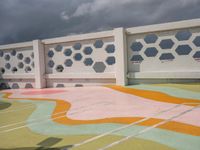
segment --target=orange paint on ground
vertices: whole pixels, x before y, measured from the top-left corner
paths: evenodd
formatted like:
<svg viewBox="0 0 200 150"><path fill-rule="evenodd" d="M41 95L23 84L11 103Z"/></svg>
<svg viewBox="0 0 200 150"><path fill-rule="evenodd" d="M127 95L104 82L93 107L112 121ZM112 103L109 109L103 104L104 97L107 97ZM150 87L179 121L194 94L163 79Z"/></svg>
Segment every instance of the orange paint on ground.
<svg viewBox="0 0 200 150"><path fill-rule="evenodd" d="M54 121L61 124L72 125L91 124L110 123L114 123L129 124L135 122L144 118L145 117L127 117L109 118L93 120L75 120L71 119L66 116L62 116L66 114L67 113L63 113L57 114L60 112L66 112L70 109L71 105L71 104L65 101L61 100L39 99L41 98L28 98L31 100L53 101L56 102L56 106L51 117ZM157 92L152 92L141 90L130 89L118 86L106 86L108 87L122 92L139 96L163 102L175 103L178 104L191 102L199 102L198 100L194 100L184 99L173 97L166 94L164 94ZM200 127L190 125L182 123L171 121L167 123L158 127L159 128L170 130L177 132L188 134L196 136L200 136ZM162 119L158 119L152 118L139 124L137 125L149 126L153 125L162 121L164 120ZM3 93L5 94L4 98L9 98L9 96L13 94L11 93ZM11 98L9 99L22 100L26 98L24 98ZM61 117L62 118L57 118L57 117Z"/></svg>
<svg viewBox="0 0 200 150"><path fill-rule="evenodd" d="M186 104L184 105L192 106L196 106L200 104L199 100L192 99L180 98L168 95L160 92L152 91L143 90L127 88L120 86L114 86L110 85L112 86L105 86L114 90L115 90L125 93L141 97L151 100L153 100L161 102L171 103L175 104L192 103L199 103L199 104Z"/></svg>

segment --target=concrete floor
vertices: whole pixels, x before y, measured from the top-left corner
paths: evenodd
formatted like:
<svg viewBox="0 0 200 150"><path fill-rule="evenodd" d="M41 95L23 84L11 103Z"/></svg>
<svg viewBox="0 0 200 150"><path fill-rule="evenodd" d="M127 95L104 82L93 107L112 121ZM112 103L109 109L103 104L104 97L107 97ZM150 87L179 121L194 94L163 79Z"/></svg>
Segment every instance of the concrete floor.
<svg viewBox="0 0 200 150"><path fill-rule="evenodd" d="M153 85L137 85L124 87L120 86L88 87L76 87L53 89L44 89L40 90L34 89L27 89L5 90L0 91L0 149L4 150L9 149L29 150L36 149L72 149L95 150L112 149L120 150L124 149L129 150L169 150L173 149L188 150L200 150L200 84L155 84Z"/></svg>

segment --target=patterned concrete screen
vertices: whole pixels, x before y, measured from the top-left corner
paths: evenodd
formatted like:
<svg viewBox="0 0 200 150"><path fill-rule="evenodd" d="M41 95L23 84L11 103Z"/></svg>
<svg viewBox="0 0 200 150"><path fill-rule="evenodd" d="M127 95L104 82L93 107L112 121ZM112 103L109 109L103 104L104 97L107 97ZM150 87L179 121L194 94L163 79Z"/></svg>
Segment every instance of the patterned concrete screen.
<svg viewBox="0 0 200 150"><path fill-rule="evenodd" d="M127 38L128 46L128 72L131 79L134 75L136 79L137 78L148 78L147 76L151 74L150 78L158 77L160 75L156 75L156 73L161 73L168 72L169 78L173 77L173 72L194 72L199 70L199 65L200 55L199 51L200 41L200 28L185 28L183 29L167 31L163 30L152 33L139 33L135 34L129 32L128 39ZM167 73L163 77L167 78Z"/></svg>

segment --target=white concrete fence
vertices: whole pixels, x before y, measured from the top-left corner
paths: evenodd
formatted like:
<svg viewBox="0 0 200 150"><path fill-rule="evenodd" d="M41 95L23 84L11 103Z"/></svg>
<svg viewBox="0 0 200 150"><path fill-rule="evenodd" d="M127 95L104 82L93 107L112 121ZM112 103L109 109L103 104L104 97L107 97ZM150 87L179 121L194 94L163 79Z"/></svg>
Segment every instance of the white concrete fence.
<svg viewBox="0 0 200 150"><path fill-rule="evenodd" d="M200 77L200 19L184 21L131 28L118 28L108 31L62 37L50 39L36 40L29 42L5 45L0 45L0 80L1 88L9 87L12 88L34 88L57 87L92 85L104 85L111 84L124 85L145 82L150 82L154 83L163 81L167 82L172 81L199 81Z"/></svg>

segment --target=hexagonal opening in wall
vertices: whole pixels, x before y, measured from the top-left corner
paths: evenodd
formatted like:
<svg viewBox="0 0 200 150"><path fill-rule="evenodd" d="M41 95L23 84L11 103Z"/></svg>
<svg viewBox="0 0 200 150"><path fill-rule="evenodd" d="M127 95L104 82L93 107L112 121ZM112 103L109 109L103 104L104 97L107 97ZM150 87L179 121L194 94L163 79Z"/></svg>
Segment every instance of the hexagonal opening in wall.
<svg viewBox="0 0 200 150"><path fill-rule="evenodd" d="M198 47L200 47L200 36L199 36L195 37L195 39L193 41L194 44Z"/></svg>
<svg viewBox="0 0 200 150"><path fill-rule="evenodd" d="M5 66L6 69L10 69L11 67L10 63L6 63Z"/></svg>
<svg viewBox="0 0 200 150"><path fill-rule="evenodd" d="M91 66L92 65L94 61L93 62L92 58L86 58L84 61L85 66Z"/></svg>
<svg viewBox="0 0 200 150"><path fill-rule="evenodd" d="M25 69L26 74L27 73L31 72L31 70L32 70L30 66L27 66Z"/></svg>
<svg viewBox="0 0 200 150"><path fill-rule="evenodd" d="M15 73L19 70L15 67L12 68L12 73Z"/></svg>
<svg viewBox="0 0 200 150"><path fill-rule="evenodd" d="M106 62L108 65L112 65L115 64L115 57L111 56L109 57L107 57Z"/></svg>
<svg viewBox="0 0 200 150"><path fill-rule="evenodd" d="M26 64L30 64L31 60L29 57L25 57L24 61Z"/></svg>
<svg viewBox="0 0 200 150"><path fill-rule="evenodd" d="M96 40L94 44L94 47L97 48L102 48L104 43L103 42L102 40Z"/></svg>
<svg viewBox="0 0 200 150"><path fill-rule="evenodd" d="M132 51L142 51L140 50L144 47L143 46L141 42L133 42L131 46Z"/></svg>
<svg viewBox="0 0 200 150"><path fill-rule="evenodd" d="M73 60L79 61L83 58L82 57L81 53L76 53L73 58L75 59Z"/></svg>
<svg viewBox="0 0 200 150"><path fill-rule="evenodd" d="M0 57L3 57L4 56L4 52L1 50L0 51Z"/></svg>
<svg viewBox="0 0 200 150"><path fill-rule="evenodd" d="M55 63L54 62L53 60L49 60L48 63L48 67L53 68Z"/></svg>
<svg viewBox="0 0 200 150"><path fill-rule="evenodd" d="M75 43L73 46L74 49L76 50L80 50L82 46L81 43Z"/></svg>
<svg viewBox="0 0 200 150"><path fill-rule="evenodd" d="M58 65L56 68L56 71L59 72L63 72L64 68L62 65Z"/></svg>
<svg viewBox="0 0 200 150"><path fill-rule="evenodd" d="M32 61L31 65L34 69L35 66L34 61L33 63Z"/></svg>
<svg viewBox="0 0 200 150"><path fill-rule="evenodd" d="M72 50L70 49L65 49L64 51L64 55L67 56L71 56L72 52Z"/></svg>
<svg viewBox="0 0 200 150"><path fill-rule="evenodd" d="M74 62L70 59L66 59L64 63L66 67L71 67L73 63Z"/></svg>
<svg viewBox="0 0 200 150"><path fill-rule="evenodd" d="M200 51L197 51L193 56L194 59L200 61Z"/></svg>
<svg viewBox="0 0 200 150"><path fill-rule="evenodd" d="M153 34L149 34L145 36L144 40L147 44L154 43L156 42L158 38L157 35Z"/></svg>
<svg viewBox="0 0 200 150"><path fill-rule="evenodd" d="M18 53L20 54L17 54L17 58L20 60L24 59L23 58L23 54L22 53Z"/></svg>
<svg viewBox="0 0 200 150"><path fill-rule="evenodd" d="M174 60L176 58L172 55L174 54L168 53L164 53L158 58L162 61L170 60Z"/></svg>
<svg viewBox="0 0 200 150"><path fill-rule="evenodd" d="M188 55L192 50L192 48L188 45L180 45L175 49L177 50L175 50L178 55Z"/></svg>
<svg viewBox="0 0 200 150"><path fill-rule="evenodd" d="M106 65L102 62L95 62L94 66L93 64L93 69L94 69L96 73L101 73L105 71L106 67Z"/></svg>
<svg viewBox="0 0 200 150"><path fill-rule="evenodd" d="M93 51L94 50L90 47L85 47L83 51L85 55L91 55Z"/></svg>
<svg viewBox="0 0 200 150"><path fill-rule="evenodd" d="M8 61L10 60L10 55L8 54L7 53L4 57L5 60Z"/></svg>
<svg viewBox="0 0 200 150"><path fill-rule="evenodd" d="M135 63L140 63L144 60L142 56L140 55L133 55L131 59L131 61L133 61Z"/></svg>
<svg viewBox="0 0 200 150"><path fill-rule="evenodd" d="M16 54L16 50L12 50L11 53L12 56L15 56Z"/></svg>
<svg viewBox="0 0 200 150"><path fill-rule="evenodd" d="M29 88L27 89L32 88L33 88L32 84L30 83L26 83L25 88Z"/></svg>
<svg viewBox="0 0 200 150"><path fill-rule="evenodd" d="M174 43L172 40L173 39L165 39L161 41L159 45L162 49L171 49L173 47Z"/></svg>
<svg viewBox="0 0 200 150"><path fill-rule="evenodd" d="M48 52L48 57L51 58L54 56L54 52L51 50L49 51Z"/></svg>
<svg viewBox="0 0 200 150"><path fill-rule="evenodd" d="M63 47L62 45L58 45L55 47L55 51L60 52L62 51Z"/></svg>
<svg viewBox="0 0 200 150"><path fill-rule="evenodd" d="M34 58L34 52L31 53L31 58Z"/></svg>
<svg viewBox="0 0 200 150"><path fill-rule="evenodd" d="M13 83L12 85L12 89L19 89L20 88L18 84L17 83Z"/></svg>
<svg viewBox="0 0 200 150"><path fill-rule="evenodd" d="M145 52L144 52L147 57L154 57L158 54L158 50L154 47L150 47L146 49Z"/></svg>
<svg viewBox="0 0 200 150"><path fill-rule="evenodd" d="M188 30L183 30L185 31L181 31L177 32L175 36L177 40L182 41L188 40L192 35L192 33Z"/></svg>
<svg viewBox="0 0 200 150"><path fill-rule="evenodd" d="M0 74L4 74L5 73L5 69L1 67L0 70Z"/></svg>
<svg viewBox="0 0 200 150"><path fill-rule="evenodd" d="M23 62L19 62L18 64L18 68L20 68L20 69L24 67L24 66Z"/></svg>
<svg viewBox="0 0 200 150"><path fill-rule="evenodd" d="M114 44L110 44L106 46L106 49L105 49L107 53L114 53L115 51L115 45Z"/></svg>

